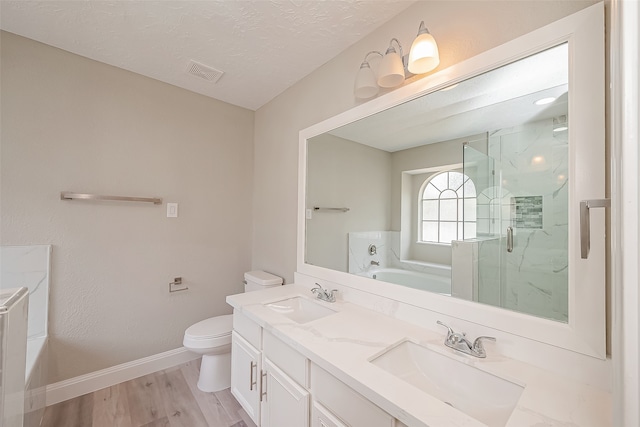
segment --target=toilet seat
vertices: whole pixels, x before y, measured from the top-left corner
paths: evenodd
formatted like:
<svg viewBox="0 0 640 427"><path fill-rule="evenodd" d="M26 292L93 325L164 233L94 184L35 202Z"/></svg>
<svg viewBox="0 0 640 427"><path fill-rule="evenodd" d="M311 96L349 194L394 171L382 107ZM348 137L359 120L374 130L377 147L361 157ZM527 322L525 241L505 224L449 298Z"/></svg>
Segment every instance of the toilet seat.
<svg viewBox="0 0 640 427"><path fill-rule="evenodd" d="M191 326L185 331L183 345L188 348L197 349L215 348L225 346L231 344L231 333L233 325L233 315L223 315L206 319Z"/></svg>

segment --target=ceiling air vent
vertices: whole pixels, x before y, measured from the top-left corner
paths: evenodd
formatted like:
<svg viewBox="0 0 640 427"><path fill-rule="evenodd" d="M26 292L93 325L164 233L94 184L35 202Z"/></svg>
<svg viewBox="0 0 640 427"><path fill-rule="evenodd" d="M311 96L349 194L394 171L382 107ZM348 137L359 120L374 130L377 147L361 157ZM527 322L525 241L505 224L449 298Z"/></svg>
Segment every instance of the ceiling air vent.
<svg viewBox="0 0 640 427"><path fill-rule="evenodd" d="M197 62L192 60L191 60L186 71L190 74L205 80L215 83L221 78L224 72L216 69Z"/></svg>

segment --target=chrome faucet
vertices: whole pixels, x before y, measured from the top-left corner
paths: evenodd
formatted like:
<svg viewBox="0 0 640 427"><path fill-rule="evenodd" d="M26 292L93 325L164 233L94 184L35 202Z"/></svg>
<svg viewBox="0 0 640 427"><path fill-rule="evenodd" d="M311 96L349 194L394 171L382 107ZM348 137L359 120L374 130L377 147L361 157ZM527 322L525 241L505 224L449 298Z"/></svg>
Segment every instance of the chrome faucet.
<svg viewBox="0 0 640 427"><path fill-rule="evenodd" d="M312 293L316 294L316 298L324 301L332 303L336 301L335 295L334 292L337 292L337 289L329 290L323 288L317 283L315 283L315 287L311 289Z"/></svg>
<svg viewBox="0 0 640 427"><path fill-rule="evenodd" d="M476 338L472 344L467 338L465 333L457 333L447 325L440 321L437 321L438 324L447 328L448 332L444 344L448 347L461 352L475 357L482 358L486 358L486 352L482 344L482 340L487 340L496 341L496 338L488 336L481 336Z"/></svg>
<svg viewBox="0 0 640 427"><path fill-rule="evenodd" d="M379 266L380 264L380 262L378 261L371 260L370 265L372 265Z"/></svg>

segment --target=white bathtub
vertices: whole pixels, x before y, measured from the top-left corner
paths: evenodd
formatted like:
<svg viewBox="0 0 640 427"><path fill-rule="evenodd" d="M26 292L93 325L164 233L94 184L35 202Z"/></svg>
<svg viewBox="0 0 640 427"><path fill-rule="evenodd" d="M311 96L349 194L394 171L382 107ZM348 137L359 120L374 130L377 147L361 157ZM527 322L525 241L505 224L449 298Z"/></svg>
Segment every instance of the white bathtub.
<svg viewBox="0 0 640 427"><path fill-rule="evenodd" d="M440 274L436 274L393 268L383 268L367 272L367 276L377 280L396 284L416 289L429 291L446 295L451 295L451 278Z"/></svg>

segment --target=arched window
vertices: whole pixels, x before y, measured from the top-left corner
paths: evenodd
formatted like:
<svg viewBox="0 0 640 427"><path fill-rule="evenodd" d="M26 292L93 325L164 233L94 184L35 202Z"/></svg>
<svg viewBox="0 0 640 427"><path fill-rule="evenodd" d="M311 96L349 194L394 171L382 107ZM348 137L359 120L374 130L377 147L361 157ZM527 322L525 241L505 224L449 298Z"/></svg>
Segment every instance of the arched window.
<svg viewBox="0 0 640 427"><path fill-rule="evenodd" d="M476 237L476 190L473 181L467 176L460 172L454 171L449 171L436 174L426 181L420 193L419 235L417 239L421 242L430 242L450 244L452 240L459 240Z"/></svg>

